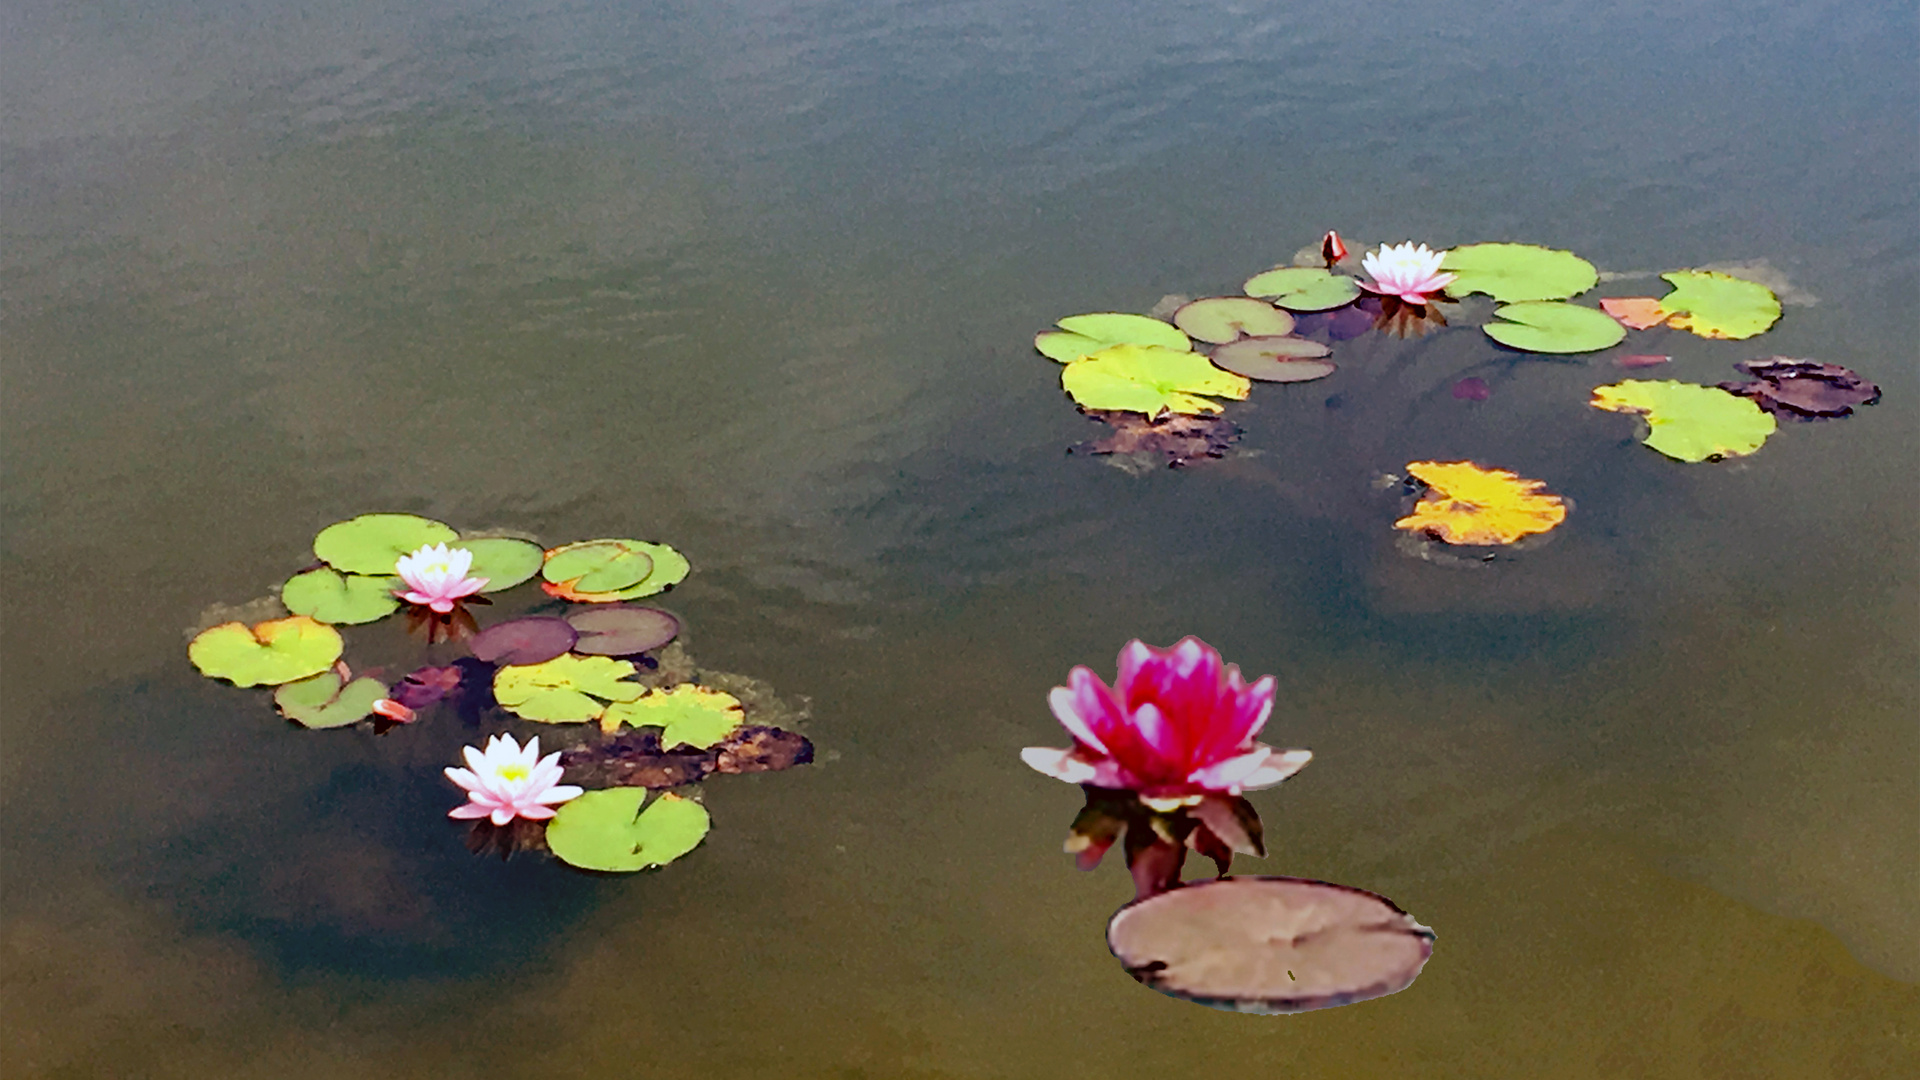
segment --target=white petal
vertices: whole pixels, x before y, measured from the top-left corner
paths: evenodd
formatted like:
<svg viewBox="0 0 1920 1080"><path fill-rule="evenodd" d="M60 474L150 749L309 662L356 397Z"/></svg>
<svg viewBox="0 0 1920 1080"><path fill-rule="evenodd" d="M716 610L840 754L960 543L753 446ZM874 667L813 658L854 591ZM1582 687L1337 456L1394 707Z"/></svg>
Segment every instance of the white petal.
<svg viewBox="0 0 1920 1080"><path fill-rule="evenodd" d="M1279 784L1306 766L1313 756L1311 751L1302 749L1277 750L1259 768L1242 780L1241 785L1242 790L1257 790Z"/></svg>
<svg viewBox="0 0 1920 1080"><path fill-rule="evenodd" d="M1041 747L1029 747L1021 751L1022 761L1043 774L1071 783L1077 784L1091 782L1096 774L1095 768L1075 756L1072 750Z"/></svg>

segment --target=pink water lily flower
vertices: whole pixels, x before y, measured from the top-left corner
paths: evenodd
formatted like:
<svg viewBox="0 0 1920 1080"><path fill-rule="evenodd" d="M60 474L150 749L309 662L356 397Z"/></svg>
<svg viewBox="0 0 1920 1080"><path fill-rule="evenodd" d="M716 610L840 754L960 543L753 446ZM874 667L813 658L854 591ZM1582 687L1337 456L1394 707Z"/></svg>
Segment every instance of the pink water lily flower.
<svg viewBox="0 0 1920 1080"><path fill-rule="evenodd" d="M1445 253L1432 251L1424 244L1416 245L1410 241L1400 245L1382 245L1378 252L1365 255L1362 260L1363 268L1374 278L1374 282L1360 282L1363 289L1380 294L1397 296L1406 303L1420 305L1427 304L1429 294L1437 292L1456 279L1457 275L1439 270Z"/></svg>
<svg viewBox="0 0 1920 1080"><path fill-rule="evenodd" d="M484 588L489 579L467 576L473 557L469 549L449 548L443 543L423 547L398 559L395 570L408 587L400 596L410 603L429 606L433 611L444 614L451 611L457 601Z"/></svg>
<svg viewBox="0 0 1920 1080"><path fill-rule="evenodd" d="M1075 740L1069 750L1035 747L1022 750L1022 760L1040 772L1068 782L1137 792L1152 805L1174 805L1212 793L1231 795L1276 785L1306 765L1313 755L1307 750L1278 750L1256 740L1273 707L1277 685L1269 675L1248 686L1236 665L1224 664L1219 653L1191 635L1166 650L1133 640L1119 654L1117 679L1111 688L1086 666L1072 668L1068 686L1055 688L1049 696L1050 709Z"/></svg>
<svg viewBox="0 0 1920 1080"><path fill-rule="evenodd" d="M510 735L491 736L484 751L468 745L463 752L469 769L446 767L445 775L468 792L470 801L450 811L448 816L457 819L490 818L495 826L504 826L517 817L533 820L553 818L556 806L584 794L580 786L558 784L562 776L558 751L540 759L538 737L531 738L523 749Z"/></svg>

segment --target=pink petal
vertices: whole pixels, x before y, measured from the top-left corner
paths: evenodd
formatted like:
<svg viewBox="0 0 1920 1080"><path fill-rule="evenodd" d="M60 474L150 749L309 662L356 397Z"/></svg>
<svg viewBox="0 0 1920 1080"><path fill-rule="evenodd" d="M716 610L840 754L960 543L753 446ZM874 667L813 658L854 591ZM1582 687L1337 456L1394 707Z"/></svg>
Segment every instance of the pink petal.
<svg viewBox="0 0 1920 1080"><path fill-rule="evenodd" d="M489 816L490 810L476 803L469 802L460 806L449 812L448 817L458 819L471 819Z"/></svg>
<svg viewBox="0 0 1920 1080"><path fill-rule="evenodd" d="M1138 706L1133 715L1133 727L1139 734L1143 743L1159 758L1170 763L1183 761L1186 753L1185 741L1180 730L1168 720L1156 704L1149 702Z"/></svg>
<svg viewBox="0 0 1920 1080"><path fill-rule="evenodd" d="M1258 790L1279 784L1308 764L1313 756L1310 750L1290 749L1275 752L1255 771L1242 779L1241 786L1242 791Z"/></svg>
<svg viewBox="0 0 1920 1080"><path fill-rule="evenodd" d="M518 808L518 816L530 820L542 820L549 819L555 816L556 812L552 807L540 805L526 805Z"/></svg>
<svg viewBox="0 0 1920 1080"><path fill-rule="evenodd" d="M1076 692L1068 687L1055 687L1049 694L1049 706L1054 716L1077 742L1101 753L1107 753L1107 748L1093 729L1075 709Z"/></svg>
<svg viewBox="0 0 1920 1080"><path fill-rule="evenodd" d="M505 826L517 815L513 807L501 807L492 811L491 817L492 823L496 826Z"/></svg>
<svg viewBox="0 0 1920 1080"><path fill-rule="evenodd" d="M471 791L480 788L482 784L478 776L468 770L452 767L446 767L443 772L449 779L464 789Z"/></svg>

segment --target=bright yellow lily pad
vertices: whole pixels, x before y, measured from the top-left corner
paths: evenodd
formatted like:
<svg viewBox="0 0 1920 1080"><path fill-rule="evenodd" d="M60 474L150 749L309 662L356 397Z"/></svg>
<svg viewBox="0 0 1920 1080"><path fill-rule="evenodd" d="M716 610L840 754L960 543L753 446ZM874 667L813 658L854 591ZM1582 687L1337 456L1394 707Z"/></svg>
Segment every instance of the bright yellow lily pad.
<svg viewBox="0 0 1920 1080"><path fill-rule="evenodd" d="M671 749L683 744L703 749L718 743L745 722L743 704L733 695L689 683L664 690L653 689L635 701L613 704L601 718L602 729L609 734L615 733L623 722L633 727L658 726L663 728L660 743L662 749Z"/></svg>
<svg viewBox="0 0 1920 1080"><path fill-rule="evenodd" d="M1687 462L1698 462L1721 456L1742 456L1756 451L1777 428L1775 418L1752 401L1715 387L1669 380L1630 380L1595 388L1590 405L1609 411L1645 414L1650 430L1644 444L1670 457Z"/></svg>
<svg viewBox="0 0 1920 1080"><path fill-rule="evenodd" d="M1068 363L1062 373L1062 386L1082 408L1143 413L1151 417L1167 411L1189 415L1219 413L1223 406L1196 395L1207 395L1239 400L1249 397L1251 382L1244 377L1221 370L1200 354L1156 346L1115 345Z"/></svg>
<svg viewBox="0 0 1920 1080"><path fill-rule="evenodd" d="M1749 338L1765 331L1780 318L1781 308L1777 296L1765 286L1719 272L1688 270L1662 274L1662 278L1674 286L1673 291L1660 300L1660 310L1672 315L1667 324L1705 338L1736 340Z"/></svg>
<svg viewBox="0 0 1920 1080"><path fill-rule="evenodd" d="M1429 490L1415 506L1412 514L1395 522L1396 529L1425 532L1451 545L1506 545L1526 536L1550 531L1566 518L1567 508L1562 498L1543 492L1543 481L1526 479L1506 470L1486 469L1471 462L1426 462L1409 463L1408 473L1426 484Z"/></svg>

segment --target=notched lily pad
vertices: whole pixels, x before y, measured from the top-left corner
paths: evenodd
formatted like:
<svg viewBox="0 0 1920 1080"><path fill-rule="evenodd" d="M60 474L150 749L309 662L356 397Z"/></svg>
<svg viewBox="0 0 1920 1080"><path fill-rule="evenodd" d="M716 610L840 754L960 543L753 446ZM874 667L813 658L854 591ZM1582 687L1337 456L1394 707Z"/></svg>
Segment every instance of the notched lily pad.
<svg viewBox="0 0 1920 1080"><path fill-rule="evenodd" d="M1772 326L1781 316L1780 302L1774 293L1763 285L1722 273L1686 269L1660 275L1674 287L1660 302L1661 310L1670 314L1669 325L1712 339L1738 340L1758 335Z"/></svg>
<svg viewBox="0 0 1920 1080"><path fill-rule="evenodd" d="M1086 415L1108 425L1112 430L1108 437L1077 445L1074 450L1098 456L1117 454L1162 457L1169 467L1182 467L1206 458L1219 458L1225 455L1242 433L1238 426L1220 416L1203 417L1172 413L1153 419L1139 413L1110 410L1085 410Z"/></svg>
<svg viewBox="0 0 1920 1080"><path fill-rule="evenodd" d="M1776 429L1776 420L1753 402L1718 388L1669 380L1627 380L1595 388L1590 404L1602 410L1644 414L1650 430L1643 443L1665 455L1688 463L1730 456L1742 456L1756 451Z"/></svg>
<svg viewBox="0 0 1920 1080"><path fill-rule="evenodd" d="M1210 353L1214 364L1222 369L1253 380L1276 382L1312 381L1332 374L1337 365L1323 359L1331 351L1327 345L1300 337L1284 336L1263 336L1248 338L1219 346Z"/></svg>
<svg viewBox="0 0 1920 1080"><path fill-rule="evenodd" d="M317 675L280 685L274 693L275 705L284 716L311 729L336 728L352 724L368 716L376 702L387 696L387 687L376 679L361 677L344 684L340 672L329 670Z"/></svg>
<svg viewBox="0 0 1920 1080"><path fill-rule="evenodd" d="M635 787L620 787L586 792L561 805L546 829L546 841L553 854L571 865L592 871L629 872L667 864L695 849L711 827L710 815L700 803L666 792L641 809L647 790Z"/></svg>
<svg viewBox="0 0 1920 1080"><path fill-rule="evenodd" d="M578 641L569 647L582 655L629 656L659 648L671 642L681 631L681 621L670 612L647 606L614 605L570 612L564 619L578 633Z"/></svg>
<svg viewBox="0 0 1920 1080"><path fill-rule="evenodd" d="M1185 333L1168 323L1148 316L1122 313L1095 313L1070 317L1059 321L1060 330L1043 332L1035 337L1035 348L1044 355L1061 363L1067 363L1115 345L1125 344L1160 347L1178 351L1189 351L1192 345Z"/></svg>
<svg viewBox="0 0 1920 1080"><path fill-rule="evenodd" d="M1118 345L1069 363L1062 371L1062 386L1082 408L1130 411L1157 417L1163 410L1192 415L1220 412L1223 407L1198 395L1214 395L1242 401L1250 392L1249 381L1217 367L1204 356L1164 348Z"/></svg>
<svg viewBox="0 0 1920 1080"><path fill-rule="evenodd" d="M1248 280L1242 288L1248 295L1265 299L1282 308L1302 312L1318 312L1340 307L1353 301L1360 293L1359 283L1353 277L1316 267L1281 267L1267 271Z"/></svg>
<svg viewBox="0 0 1920 1080"><path fill-rule="evenodd" d="M1213 297L1194 301L1178 309L1173 316L1174 324L1192 339L1217 344L1235 341L1245 337L1269 337L1286 335L1292 331L1295 321L1290 314L1265 301L1249 297Z"/></svg>
<svg viewBox="0 0 1920 1080"><path fill-rule="evenodd" d="M548 576L541 586L549 595L580 603L608 603L642 598L660 593L684 580L690 571L690 563L681 553L668 545L627 539L582 542L593 545L617 545L630 552L645 556L651 563L651 570L643 577L629 586L611 591L593 591L579 588L577 583ZM552 566L552 556L582 546L577 544L549 551L548 567Z"/></svg>
<svg viewBox="0 0 1920 1080"><path fill-rule="evenodd" d="M236 622L219 625L202 632L189 643L189 660L208 677L225 679L241 687L282 684L316 675L332 666L344 650L342 638L335 628L303 614L262 622L252 627Z"/></svg>
<svg viewBox="0 0 1920 1080"><path fill-rule="evenodd" d="M684 745L699 749L715 746L744 723L744 711L739 699L730 694L690 683L685 683L668 689L653 689L634 700L609 706L601 721L603 731L612 734L623 723L635 728L655 726L662 728L661 744L669 750Z"/></svg>
<svg viewBox="0 0 1920 1080"><path fill-rule="evenodd" d="M1448 249L1440 266L1456 275L1446 289L1447 295L1458 299L1476 292L1485 293L1504 305L1532 301L1555 301L1568 299L1596 285L1599 276L1592 264L1569 251L1515 243L1480 243Z"/></svg>
<svg viewBox="0 0 1920 1080"><path fill-rule="evenodd" d="M650 728L632 730L591 745L563 752L561 759L567 782L588 786L632 786L659 789L682 786L715 774L737 774L780 771L813 761L813 745L801 734L771 726L750 724L735 729L714 746L703 749L682 744L671 751L663 747L660 733Z"/></svg>
<svg viewBox="0 0 1920 1080"><path fill-rule="evenodd" d="M1277 877L1233 877L1186 885L1124 906L1109 922L1108 947L1137 981L1170 996L1224 1010L1255 1013L1291 1013L1348 1004L1394 993L1412 984L1431 955L1435 934L1387 899L1362 890L1305 879Z"/></svg>
<svg viewBox="0 0 1920 1080"><path fill-rule="evenodd" d="M1427 487L1409 515L1395 522L1395 529L1424 533L1451 545L1508 545L1526 536L1548 532L1564 521L1567 511L1564 500L1543 491L1544 482L1523 478L1507 470L1487 469L1470 462L1410 462L1407 472Z"/></svg>
<svg viewBox="0 0 1920 1080"><path fill-rule="evenodd" d="M546 581L567 586L581 593L611 593L627 588L643 580L652 572L653 566L650 556L638 547L622 540L595 540L568 544L547 553L541 573Z"/></svg>
<svg viewBox="0 0 1920 1080"><path fill-rule="evenodd" d="M316 556L337 570L348 573L379 576L394 575L398 558L427 545L454 542L458 531L443 523L411 514L364 514L326 527L315 538L313 548Z"/></svg>
<svg viewBox="0 0 1920 1080"><path fill-rule="evenodd" d="M281 600L291 613L310 616L319 621L336 625L350 625L374 622L397 610L400 602L394 591L400 584L398 577L341 573L329 567L322 567L295 575L283 585Z"/></svg>
<svg viewBox="0 0 1920 1080"><path fill-rule="evenodd" d="M1810 360L1776 356L1736 363L1739 370L1756 378L1750 382L1722 382L1718 388L1753 401L1772 415L1797 420L1821 420L1851 415L1855 407L1876 404L1882 395L1879 387L1847 367Z"/></svg>
<svg viewBox="0 0 1920 1080"><path fill-rule="evenodd" d="M555 616L528 616L499 623L480 632L469 641L469 649L476 658L491 663L516 666L530 666L547 662L566 653L574 647L578 636L574 627L565 619Z"/></svg>
<svg viewBox="0 0 1920 1080"><path fill-rule="evenodd" d="M387 695L409 709L420 710L433 706L461 689L465 676L461 667L454 665L440 666L425 666L408 673Z"/></svg>
<svg viewBox="0 0 1920 1080"><path fill-rule="evenodd" d="M472 562L468 572L469 576L487 579L487 585L480 590L483 594L500 592L518 585L532 578L542 570L545 553L538 543L510 537L482 537L470 539L460 539L455 546L471 551Z"/></svg>
<svg viewBox="0 0 1920 1080"><path fill-rule="evenodd" d="M501 706L528 720L556 723L578 723L601 718L610 702L633 701L647 690L639 683L628 681L637 671L631 662L603 657L582 657L566 654L541 664L501 667L494 677L494 695Z"/></svg>
<svg viewBox="0 0 1920 1080"><path fill-rule="evenodd" d="M1563 354L1597 351L1618 344L1625 336L1625 327L1602 311L1562 302L1522 302L1496 308L1494 315L1499 321L1487 323L1483 328L1488 336L1509 347L1529 352Z"/></svg>

